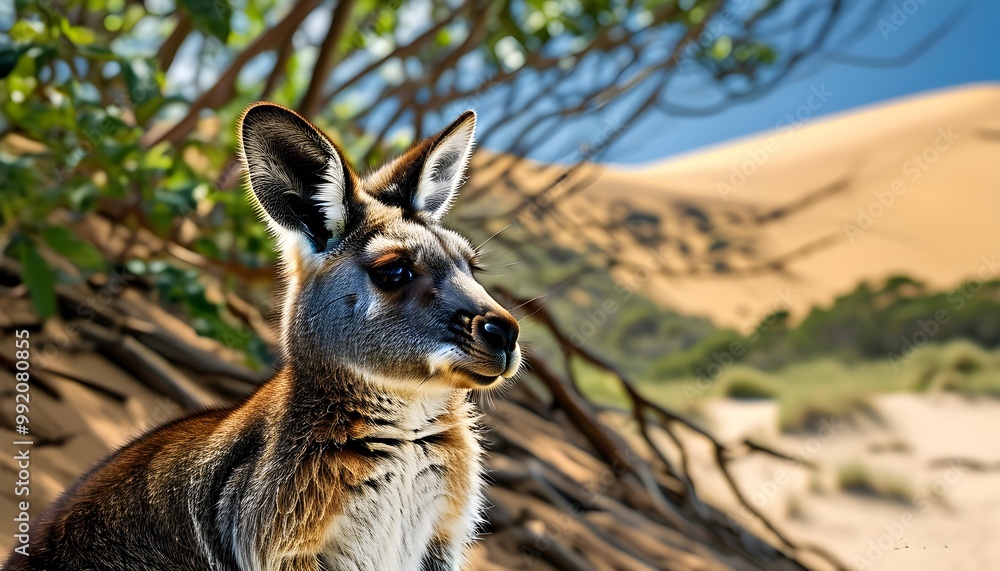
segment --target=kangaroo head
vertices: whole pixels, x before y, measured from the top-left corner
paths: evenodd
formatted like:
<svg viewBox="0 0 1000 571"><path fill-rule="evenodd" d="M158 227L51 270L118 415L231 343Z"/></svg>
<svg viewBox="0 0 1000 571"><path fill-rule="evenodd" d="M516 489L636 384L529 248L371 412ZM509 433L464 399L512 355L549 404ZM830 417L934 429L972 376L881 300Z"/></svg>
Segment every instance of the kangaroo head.
<svg viewBox="0 0 1000 571"><path fill-rule="evenodd" d="M346 367L365 379L403 389L408 385L484 389L516 374L521 362L517 321L475 281L477 252L464 237L440 225L456 196L471 158L476 115L469 110L448 127L369 175L358 176L329 138L296 113L274 104L260 103L247 108L239 122L240 147L253 197L278 242L286 288L281 325L283 349L293 367L298 363L323 372Z"/></svg>

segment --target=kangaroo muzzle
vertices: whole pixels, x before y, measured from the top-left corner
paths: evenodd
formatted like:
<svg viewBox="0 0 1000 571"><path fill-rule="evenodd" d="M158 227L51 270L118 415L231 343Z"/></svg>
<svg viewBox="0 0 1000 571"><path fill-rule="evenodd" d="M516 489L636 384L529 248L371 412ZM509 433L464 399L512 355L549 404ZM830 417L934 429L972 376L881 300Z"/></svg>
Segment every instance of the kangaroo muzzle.
<svg viewBox="0 0 1000 571"><path fill-rule="evenodd" d="M520 363L518 341L519 327L515 319L507 313L492 312L476 317L473 321L473 336L476 344L492 357L495 365L495 375L504 377L513 375Z"/></svg>

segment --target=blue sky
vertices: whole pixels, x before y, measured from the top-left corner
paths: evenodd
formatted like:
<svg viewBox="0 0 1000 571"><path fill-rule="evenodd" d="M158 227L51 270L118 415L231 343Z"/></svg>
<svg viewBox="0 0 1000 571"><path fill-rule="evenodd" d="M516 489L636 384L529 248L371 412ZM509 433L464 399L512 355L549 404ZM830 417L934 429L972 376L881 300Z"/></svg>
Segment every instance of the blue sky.
<svg viewBox="0 0 1000 571"><path fill-rule="evenodd" d="M848 10L842 27L861 29L861 36L841 50L836 35L831 38L833 46L852 57L886 59L899 58L925 45L919 56L907 63L873 68L821 57L808 61L775 89L758 99L736 104L717 114L701 117L682 117L653 114L627 132L601 158L602 162L635 164L650 162L732 139L775 128L790 113L796 113L815 91L826 93L821 105L804 114L812 119L902 96L967 83L1000 80L1000 0L889 0L872 15L864 10ZM540 160L563 162L569 157L568 149L605 128L609 118L594 115L560 136L558 140L533 150L529 156ZM928 37L949 18L956 18L950 31L931 45L926 46ZM698 100L700 88L709 98L709 91L698 85L684 87L690 100ZM489 121L489 102L480 102L482 120ZM848 3L857 7L860 2Z"/></svg>

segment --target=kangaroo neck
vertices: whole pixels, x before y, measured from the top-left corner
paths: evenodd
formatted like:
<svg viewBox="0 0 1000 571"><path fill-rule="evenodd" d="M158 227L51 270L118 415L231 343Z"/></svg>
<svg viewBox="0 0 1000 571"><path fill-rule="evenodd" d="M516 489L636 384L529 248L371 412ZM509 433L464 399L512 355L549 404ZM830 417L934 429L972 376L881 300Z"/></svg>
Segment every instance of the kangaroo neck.
<svg viewBox="0 0 1000 571"><path fill-rule="evenodd" d="M415 381L383 379L371 379L347 367L309 367L291 361L274 379L279 389L264 397L274 402L265 403L276 411L284 424L301 438L339 441L376 436L380 437L409 439L420 438L423 433L438 431L437 420L447 417L465 401L465 390L421 386Z"/></svg>

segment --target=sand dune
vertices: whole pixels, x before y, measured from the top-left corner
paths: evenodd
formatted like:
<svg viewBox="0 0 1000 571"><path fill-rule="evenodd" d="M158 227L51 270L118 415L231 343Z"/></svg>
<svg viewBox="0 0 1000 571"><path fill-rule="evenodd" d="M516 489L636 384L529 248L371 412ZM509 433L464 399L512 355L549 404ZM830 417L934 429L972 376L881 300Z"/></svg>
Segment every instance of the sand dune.
<svg viewBox="0 0 1000 571"><path fill-rule="evenodd" d="M646 294L683 312L707 315L720 323L746 328L775 307L787 307L798 313L853 289L859 281L903 273L925 280L935 288L948 289L966 279L1000 277L1000 170L996 164L1000 143L1000 84L978 84L906 98L733 142L659 164L632 170L607 169L565 209L600 217L612 204L623 202L633 209L663 216L666 225L671 214L664 205L682 202L736 223L715 230L736 240L752 237L758 251L775 257L822 239L829 239L824 248L785 265L785 273L743 277L708 273L695 278L673 277L648 281ZM806 200L794 216L766 218L774 209L792 206ZM807 198L814 193L823 196L810 205Z"/></svg>

